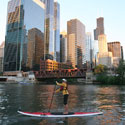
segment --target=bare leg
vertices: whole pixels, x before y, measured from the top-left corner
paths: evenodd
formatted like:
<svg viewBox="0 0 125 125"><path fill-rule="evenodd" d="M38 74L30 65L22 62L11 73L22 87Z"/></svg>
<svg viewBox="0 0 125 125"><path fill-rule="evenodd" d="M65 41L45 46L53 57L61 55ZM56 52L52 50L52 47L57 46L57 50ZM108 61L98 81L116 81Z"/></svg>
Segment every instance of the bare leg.
<svg viewBox="0 0 125 125"><path fill-rule="evenodd" d="M64 107L64 114L68 114L68 105L67 103Z"/></svg>

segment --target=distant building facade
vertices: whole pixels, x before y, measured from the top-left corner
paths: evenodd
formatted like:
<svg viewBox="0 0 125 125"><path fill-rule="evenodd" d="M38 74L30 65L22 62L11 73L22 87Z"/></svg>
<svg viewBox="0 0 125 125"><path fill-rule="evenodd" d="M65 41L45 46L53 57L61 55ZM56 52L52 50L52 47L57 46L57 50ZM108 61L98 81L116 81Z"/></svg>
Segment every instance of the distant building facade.
<svg viewBox="0 0 125 125"><path fill-rule="evenodd" d="M90 68L92 68L93 58L93 54L92 41L92 37L90 32L87 32L86 35L86 60L88 63Z"/></svg>
<svg viewBox="0 0 125 125"><path fill-rule="evenodd" d="M2 42L0 46L0 72L3 72L3 67L4 55L4 50L5 42Z"/></svg>
<svg viewBox="0 0 125 125"><path fill-rule="evenodd" d="M98 64L102 64L108 66L106 67L111 68L113 63L112 56L112 52L108 52L107 42L106 35L104 34L100 35L98 37L98 41L99 45L98 43L99 47L98 60Z"/></svg>
<svg viewBox="0 0 125 125"><path fill-rule="evenodd" d="M77 68L81 68L83 63L86 63L84 62L85 58L85 36L86 38L85 33L85 27L83 23L82 23L77 19L73 19L67 22L67 38L68 40L67 45L68 49L67 47L68 53L67 52L68 60L69 61L73 60L72 61L73 65L79 67ZM71 52L73 51L72 47L74 48L75 46L74 54ZM73 45L73 46L71 45L72 43Z"/></svg>
<svg viewBox="0 0 125 125"><path fill-rule="evenodd" d="M92 45L93 51L93 62L95 67L97 64L97 55L99 51L98 45L98 41L96 40L94 40Z"/></svg>
<svg viewBox="0 0 125 125"><path fill-rule="evenodd" d="M46 59L48 60L40 60L40 71L45 71L43 70L50 71L63 69L71 69L72 66L71 63L63 63L57 62L54 60Z"/></svg>
<svg viewBox="0 0 125 125"><path fill-rule="evenodd" d="M60 62L67 62L67 33L65 32L61 32L60 37Z"/></svg>
<svg viewBox="0 0 125 125"><path fill-rule="evenodd" d="M123 46L121 46L121 59L124 60L124 55L123 52L124 54L123 50Z"/></svg>
<svg viewBox="0 0 125 125"><path fill-rule="evenodd" d="M99 35L98 39L99 53L103 53L108 52L107 41L106 35L104 34L100 35Z"/></svg>
<svg viewBox="0 0 125 125"><path fill-rule="evenodd" d="M77 67L76 66L76 53L75 40L75 34L69 34L68 37L67 50L67 61L72 63L73 68Z"/></svg>
<svg viewBox="0 0 125 125"><path fill-rule="evenodd" d="M58 2L54 2L54 46L55 50L53 51L55 52L54 56L54 60L57 60L55 61L60 62L60 6Z"/></svg>
<svg viewBox="0 0 125 125"><path fill-rule="evenodd" d="M44 34L39 30L35 28L34 28L30 30L29 29L28 35L28 39L27 54L27 67L29 67L31 69L35 68L36 65L40 65L40 59L43 59L44 57Z"/></svg>
<svg viewBox="0 0 125 125"><path fill-rule="evenodd" d="M119 41L114 41L116 42L109 42L108 45L108 51L111 52L112 52L113 58L113 64L116 68L119 64L119 62L122 57L121 56L121 45Z"/></svg>
<svg viewBox="0 0 125 125"><path fill-rule="evenodd" d="M22 0L24 1L18 0L10 0L8 3L7 21L6 30L5 44L4 63L4 71L21 71L22 69L22 65L26 65L26 57L24 57L27 52L28 37L28 33L30 29L35 28L39 29L42 33L44 33L44 29L45 9L45 5L42 1L32 0ZM29 5L31 8L33 9L29 9Z"/></svg>
<svg viewBox="0 0 125 125"><path fill-rule="evenodd" d="M97 27L98 28L94 29L94 40L98 40L98 36L104 34L105 34L104 29L104 18L103 17L99 17L98 19L97 17Z"/></svg>
<svg viewBox="0 0 125 125"><path fill-rule="evenodd" d="M95 30L94 28L94 48L93 46L94 56L93 60L95 67L98 63L98 55L97 55L99 51L99 45L97 44L99 44L98 40L98 36L101 35L105 34L104 29L104 18L103 17L99 17L98 19L97 17L96 23L97 21L97 26Z"/></svg>

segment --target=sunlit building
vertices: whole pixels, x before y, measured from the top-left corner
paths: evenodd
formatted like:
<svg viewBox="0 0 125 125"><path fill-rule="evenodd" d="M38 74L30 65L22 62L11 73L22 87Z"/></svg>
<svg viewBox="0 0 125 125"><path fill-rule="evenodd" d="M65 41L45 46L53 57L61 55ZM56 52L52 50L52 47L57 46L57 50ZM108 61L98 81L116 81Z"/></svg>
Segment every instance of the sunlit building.
<svg viewBox="0 0 125 125"><path fill-rule="evenodd" d="M65 32L61 32L60 37L60 62L67 62L67 33Z"/></svg>
<svg viewBox="0 0 125 125"><path fill-rule="evenodd" d="M105 34L104 33L104 18L102 17L97 18L97 19L96 23L97 21L97 26L95 30L94 28L94 43L93 47L94 55L93 61L95 66L96 66L98 62L98 57L99 47L98 43L99 44L98 40L98 36L101 35Z"/></svg>
<svg viewBox="0 0 125 125"><path fill-rule="evenodd" d="M121 45L119 41L114 41L116 42L109 42L108 45L108 51L111 52L112 52L113 58L113 64L116 68L119 64L119 62L122 57L121 56Z"/></svg>
<svg viewBox="0 0 125 125"><path fill-rule="evenodd" d="M104 34L100 35L99 34L98 39L99 50L98 57L98 64L102 64L107 66L107 67L111 68L113 63L112 56L112 52L108 52L108 49L106 35Z"/></svg>
<svg viewBox="0 0 125 125"><path fill-rule="evenodd" d="M75 40L75 34L69 34L68 37L68 41L67 45L68 43L67 50L67 61L72 63L73 68L75 68L76 64L76 53Z"/></svg>
<svg viewBox="0 0 125 125"><path fill-rule="evenodd" d="M28 38L28 34L31 29L36 28L42 33L44 33L44 22L45 16L44 14L45 6L43 2L39 0L10 0L8 3L7 21L6 30L5 44L4 63L4 71L18 71L22 70L22 65L25 65L26 61L26 57L24 59L24 53L26 56L27 51Z"/></svg>
<svg viewBox="0 0 125 125"><path fill-rule="evenodd" d="M98 53L97 57L98 55L98 59L97 63L98 65L101 64L107 66L108 68L112 68L113 65L112 52L106 52L102 53Z"/></svg>
<svg viewBox="0 0 125 125"><path fill-rule="evenodd" d="M103 53L108 52L107 42L106 35L104 34L100 35L98 37L98 43L99 49L99 53Z"/></svg>
<svg viewBox="0 0 125 125"><path fill-rule="evenodd" d="M46 59L48 60L40 60L40 71L45 71L43 70L50 71L54 70L67 69L71 69L71 63L61 63L54 60Z"/></svg>
<svg viewBox="0 0 125 125"><path fill-rule="evenodd" d="M85 58L84 60L85 56L85 36L86 38L85 33L85 28L84 24L77 19L72 19L68 21L67 24L67 46L68 54L67 52L68 60L69 61L73 60L71 61L73 61L73 65L78 66L76 67L81 68L83 63L86 63L84 62ZM75 49L73 51L73 49L75 45ZM75 54L71 52L74 51L75 53ZM72 45L73 43L73 47Z"/></svg>

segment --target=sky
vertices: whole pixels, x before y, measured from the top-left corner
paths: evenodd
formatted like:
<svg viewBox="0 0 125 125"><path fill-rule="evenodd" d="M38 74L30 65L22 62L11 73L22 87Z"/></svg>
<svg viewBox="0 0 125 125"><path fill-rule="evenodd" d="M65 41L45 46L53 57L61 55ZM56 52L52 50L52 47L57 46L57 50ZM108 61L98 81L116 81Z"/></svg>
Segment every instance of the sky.
<svg viewBox="0 0 125 125"><path fill-rule="evenodd" d="M76 18L80 20L85 26L86 28L86 32L91 32L93 36L93 29L97 28L96 27L96 19L99 17L103 17L104 19L105 34L107 35L107 41L110 42L116 41L120 41L122 46L124 46L124 58L125 56L125 0L58 0L56 1L60 3L60 25L61 31L65 30L66 32L67 26L67 21L71 20L69 19L74 19ZM7 4L9 0L0 0L0 43L5 40L6 24L7 8Z"/></svg>

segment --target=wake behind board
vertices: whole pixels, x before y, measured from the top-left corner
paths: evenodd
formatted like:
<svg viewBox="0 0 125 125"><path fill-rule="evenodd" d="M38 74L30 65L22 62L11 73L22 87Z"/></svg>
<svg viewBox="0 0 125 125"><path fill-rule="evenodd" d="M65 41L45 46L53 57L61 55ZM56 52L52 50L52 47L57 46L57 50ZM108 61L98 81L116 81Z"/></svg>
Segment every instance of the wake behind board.
<svg viewBox="0 0 125 125"><path fill-rule="evenodd" d="M17 112L23 115L31 116L40 117L51 117L49 118L56 117L78 117L89 116L100 115L104 113L102 112L69 112L68 114L64 114L60 112L52 112L54 113L47 112L49 113L41 112L27 112L19 111Z"/></svg>

